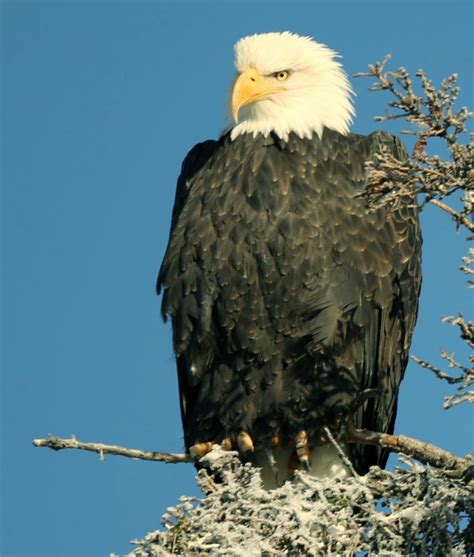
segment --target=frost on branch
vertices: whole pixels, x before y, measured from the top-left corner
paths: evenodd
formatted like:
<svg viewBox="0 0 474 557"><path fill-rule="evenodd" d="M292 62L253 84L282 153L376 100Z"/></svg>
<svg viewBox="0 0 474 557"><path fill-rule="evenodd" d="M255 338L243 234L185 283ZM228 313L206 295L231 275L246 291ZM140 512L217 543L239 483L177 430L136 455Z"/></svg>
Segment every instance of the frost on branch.
<svg viewBox="0 0 474 557"><path fill-rule="evenodd" d="M449 214L457 224L473 233L474 227L472 220L473 205L474 153L473 135L469 136L470 142L464 144L460 142L467 132L467 122L474 115L465 107L454 109L460 89L457 83L458 78L455 73L442 81L438 89L421 69L416 73L422 93L416 93L411 76L404 67L394 71L386 71L385 66L390 59L388 55L383 61L369 66L369 72L359 73L354 77L371 77L377 79L370 90L377 91L389 91L394 99L388 103L394 112L387 111L384 116L376 116L375 121L393 120L402 118L412 125L411 129L401 131L402 134L414 135L417 139L411 156L402 164L386 151L382 151L373 162L368 162L368 185L363 195L367 197L370 205L377 206L393 203L404 197L421 197L422 205L428 202L434 204ZM443 139L448 155L447 160L443 160L440 156L427 154L428 141L433 138ZM461 193L462 209L456 209L440 201L457 192Z"/></svg>
<svg viewBox="0 0 474 557"><path fill-rule="evenodd" d="M172 555L223 555L227 556L280 555L352 555L356 554L403 555L468 555L474 548L471 519L474 514L474 499L472 492L464 481L447 478L406 458L404 467L388 473L374 466L366 476L342 479L317 479L301 473L278 489L269 491L262 488L259 471L248 464L242 465L234 453L224 451L217 446L203 459L211 469L218 473L221 483L217 483L202 469L196 480L207 497L183 497L178 505L168 509L162 520L165 529L148 534L144 540L134 542L138 546L128 557L152 557Z"/></svg>

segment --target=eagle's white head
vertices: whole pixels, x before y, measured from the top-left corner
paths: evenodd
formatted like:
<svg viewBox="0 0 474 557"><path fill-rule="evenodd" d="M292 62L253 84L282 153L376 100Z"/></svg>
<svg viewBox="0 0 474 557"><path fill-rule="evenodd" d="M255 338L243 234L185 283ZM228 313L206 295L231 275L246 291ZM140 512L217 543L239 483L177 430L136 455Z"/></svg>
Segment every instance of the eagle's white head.
<svg viewBox="0 0 474 557"><path fill-rule="evenodd" d="M320 137L325 126L343 134L348 133L354 110L351 98L352 90L347 77L339 62L335 60L338 55L326 46L316 43L311 37L303 37L289 32L252 35L241 39L235 44L235 63L238 74L233 86L231 100L231 110L235 125L230 133L233 140L242 133L262 134L266 136L272 131L285 140L292 131L302 138L311 138L315 131Z"/></svg>

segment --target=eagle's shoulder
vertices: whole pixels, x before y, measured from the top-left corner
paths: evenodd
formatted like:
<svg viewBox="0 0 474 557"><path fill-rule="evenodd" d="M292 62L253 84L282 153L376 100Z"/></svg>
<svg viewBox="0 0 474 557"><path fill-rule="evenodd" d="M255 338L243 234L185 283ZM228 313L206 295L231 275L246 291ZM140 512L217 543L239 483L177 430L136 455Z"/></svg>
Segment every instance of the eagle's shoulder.
<svg viewBox="0 0 474 557"><path fill-rule="evenodd" d="M408 158L408 153L402 141L396 136L388 132L381 131L377 131L367 136L371 143L371 154L372 156L384 150L393 155L397 160L404 161Z"/></svg>
<svg viewBox="0 0 474 557"><path fill-rule="evenodd" d="M355 153L366 159L371 159L379 153L384 150L390 153L398 160L403 161L408 158L408 154L402 141L396 135L383 131L376 131L366 135L351 133L344 135L331 130L325 129L322 139L322 143L329 145L342 147L345 146L349 148Z"/></svg>
<svg viewBox="0 0 474 557"><path fill-rule="evenodd" d="M170 230L170 241L175 227L182 210L185 204L194 178L209 162L219 147L221 141L211 140L207 140L197 144L188 152L183 161L181 166L181 170L177 180L174 204L173 206ZM159 271L156 286L158 295L161 291L163 280L164 267L166 256Z"/></svg>
<svg viewBox="0 0 474 557"><path fill-rule="evenodd" d="M188 153L182 162L180 174L177 181L175 199L172 216L172 228L188 195L190 186L194 177L203 169L216 152L221 144L221 140L206 140L195 145Z"/></svg>

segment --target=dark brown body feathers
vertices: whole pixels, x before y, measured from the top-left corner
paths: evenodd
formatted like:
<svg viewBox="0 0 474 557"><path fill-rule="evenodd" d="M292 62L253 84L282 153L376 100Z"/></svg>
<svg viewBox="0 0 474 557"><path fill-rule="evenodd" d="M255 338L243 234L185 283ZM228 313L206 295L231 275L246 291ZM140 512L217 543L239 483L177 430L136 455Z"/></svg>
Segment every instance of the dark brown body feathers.
<svg viewBox="0 0 474 557"><path fill-rule="evenodd" d="M372 387L381 389L356 412L357 426L385 432L393 430L399 385L407 363L407 354L416 318L420 281L420 235L416 208L408 206L368 211L365 198L358 196L366 184L365 164L383 145L400 161L407 156L402 144L392 135L378 132L369 136L343 135L325 129L322 139L301 139L291 133L287 143L274 136L244 134L231 141L229 135L196 145L185 159L178 182L169 243L158 278L158 289L163 289L162 316L172 318L186 447L205 441L219 441L242 430L266 443L277 429L288 438L303 429L314 437L326 423L351 412L361 391ZM352 457L360 473L373 464L385 465L386 456L373 447L354 447Z"/></svg>

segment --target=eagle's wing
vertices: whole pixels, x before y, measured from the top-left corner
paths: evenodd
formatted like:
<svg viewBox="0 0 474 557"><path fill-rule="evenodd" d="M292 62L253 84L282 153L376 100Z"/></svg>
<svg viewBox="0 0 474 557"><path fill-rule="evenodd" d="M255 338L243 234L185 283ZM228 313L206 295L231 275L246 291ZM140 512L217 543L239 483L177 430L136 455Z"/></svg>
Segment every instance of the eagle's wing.
<svg viewBox="0 0 474 557"><path fill-rule="evenodd" d="M219 146L219 142L214 140L209 140L196 144L189 152L183 161L177 183L170 230L170 240L177 224L183 207L193 184L194 179L204 168ZM187 409L193 407L193 399L196 386L190 384L189 377L189 371L182 358L178 356L177 361L178 380L180 395L181 416L185 432L187 430L186 423ZM158 275L156 286L157 293L159 294L164 286L169 286L164 283L165 265L169 260L164 259ZM167 320L167 313L166 290L165 290L162 308L163 319Z"/></svg>
<svg viewBox="0 0 474 557"><path fill-rule="evenodd" d="M409 347L416 318L420 285L420 256L421 242L416 201L411 199L403 200L391 207L370 209L364 197L360 196L367 184L366 162L372 160L384 150L401 162L408 156L401 142L391 134L378 132L368 136L351 135L347 137L325 130L323 138L314 151L308 143L297 143L296 148L306 149L299 158L307 167L300 173L313 188L321 188L321 197L310 204L308 218L301 220L285 246L285 259L298 278L296 283L300 288L296 310L289 314L282 311L285 298L282 288L277 285L275 304L289 324L285 332L290 339L303 339L302 347L292 350L285 376L289 403L285 408L288 423L297 424L303 415L308 425L355 413L355 426L381 432L393 432L398 392L407 362ZM356 468L363 474L372 465L384 466L387 456L375 446L350 446ZM303 254L300 246L304 244L305 224L311 220L313 227L309 232L318 239L311 251ZM354 408L369 389L373 395L354 412ZM304 198L298 197L296 211L305 211ZM300 186L296 180L292 187ZM311 371L311 361L316 367Z"/></svg>
<svg viewBox="0 0 474 557"><path fill-rule="evenodd" d="M378 395L368 400L359 410L356 417L356 426L379 432L393 433L396 415L399 386L404 374L408 358L408 352L417 315L419 293L421 282L421 237L416 200L408 199L386 210L385 226L397 244L393 246L393 257L388 259L389 263L386 276L379 278L374 298L375 302L369 310L365 334L362 378L361 385L364 389L376 388L381 390ZM373 141L368 160L373 160L383 149L402 163L409 156L400 140L388 133L378 132L368 137ZM371 465L385 466L389 454L373 446L353 446L353 456L356 467L364 474Z"/></svg>

